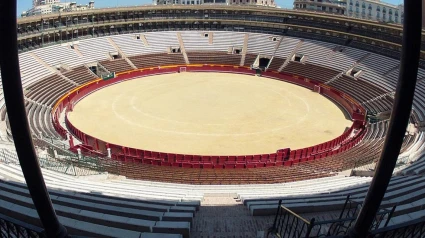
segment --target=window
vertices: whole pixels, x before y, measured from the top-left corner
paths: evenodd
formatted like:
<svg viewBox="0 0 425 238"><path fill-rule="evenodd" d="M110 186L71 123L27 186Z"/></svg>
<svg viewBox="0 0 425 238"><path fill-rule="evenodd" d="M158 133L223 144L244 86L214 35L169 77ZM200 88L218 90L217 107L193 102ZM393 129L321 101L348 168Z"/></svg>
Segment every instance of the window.
<svg viewBox="0 0 425 238"><path fill-rule="evenodd" d="M379 12L380 12L380 6L377 6L377 7L376 11Z"/></svg>
<svg viewBox="0 0 425 238"><path fill-rule="evenodd" d="M366 4L363 2L362 4L362 8L365 9L366 8Z"/></svg>
<svg viewBox="0 0 425 238"><path fill-rule="evenodd" d="M395 16L395 22L398 23L398 18L399 17Z"/></svg>
<svg viewBox="0 0 425 238"><path fill-rule="evenodd" d="M356 1L356 5L354 6L359 7L359 3L360 2Z"/></svg>
<svg viewBox="0 0 425 238"><path fill-rule="evenodd" d="M389 15L392 15L393 14L392 9L389 9Z"/></svg>
<svg viewBox="0 0 425 238"><path fill-rule="evenodd" d="M372 10L372 6L373 5L369 4L368 9L371 10Z"/></svg>
<svg viewBox="0 0 425 238"><path fill-rule="evenodd" d="M386 7L383 7L383 12L385 15L386 11Z"/></svg>
<svg viewBox="0 0 425 238"><path fill-rule="evenodd" d="M349 6L350 4L352 7L353 3L352 0L350 0Z"/></svg>

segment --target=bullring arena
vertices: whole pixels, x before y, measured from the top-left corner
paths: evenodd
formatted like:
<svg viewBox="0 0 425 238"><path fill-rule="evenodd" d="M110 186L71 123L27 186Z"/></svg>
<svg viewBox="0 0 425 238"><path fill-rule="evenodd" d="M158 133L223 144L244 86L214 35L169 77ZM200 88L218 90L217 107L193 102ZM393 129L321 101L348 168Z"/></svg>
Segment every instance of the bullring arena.
<svg viewBox="0 0 425 238"><path fill-rule="evenodd" d="M212 155L235 155L272 153L281 148L302 148L330 140L338 136L351 126L352 122L344 117L344 113L333 102L319 94L305 88L281 81L249 75L224 73L187 73L152 76L126 81L100 90L86 97L75 105L68 117L71 123L85 133L108 142L140 149L187 154Z"/></svg>
<svg viewBox="0 0 425 238"><path fill-rule="evenodd" d="M57 217L71 235L86 237L192 238L221 237L265 238L268 230L275 237L330 237L345 236L356 220L368 192L388 131L400 66L401 35L403 30L400 26L325 14L259 7L200 5L163 5L121 8L95 9L80 12L66 12L46 18L30 17L18 20L18 51L25 106L39 165ZM378 213L376 223L369 231L371 237L405 227L419 232L412 237L424 237L425 200L425 52L421 51L416 90L410 117L396 165ZM1 93L0 99L0 228L6 232L3 224L45 237L43 227L27 184L13 143L8 113Z"/></svg>

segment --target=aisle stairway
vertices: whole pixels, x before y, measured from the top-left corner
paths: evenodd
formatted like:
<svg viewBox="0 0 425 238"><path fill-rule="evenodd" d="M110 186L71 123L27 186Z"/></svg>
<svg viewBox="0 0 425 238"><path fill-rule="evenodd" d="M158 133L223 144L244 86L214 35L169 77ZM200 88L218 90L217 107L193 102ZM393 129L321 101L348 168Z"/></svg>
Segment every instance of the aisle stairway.
<svg viewBox="0 0 425 238"><path fill-rule="evenodd" d="M274 216L265 216L261 217L257 216L251 216L248 211L241 202L235 199L230 195L218 195L216 196L213 195L209 196L205 196L202 202L199 210L196 214L196 218L194 221L191 233L191 237L202 238L211 238L215 237L226 238L251 238L262 237L263 233L273 222Z"/></svg>

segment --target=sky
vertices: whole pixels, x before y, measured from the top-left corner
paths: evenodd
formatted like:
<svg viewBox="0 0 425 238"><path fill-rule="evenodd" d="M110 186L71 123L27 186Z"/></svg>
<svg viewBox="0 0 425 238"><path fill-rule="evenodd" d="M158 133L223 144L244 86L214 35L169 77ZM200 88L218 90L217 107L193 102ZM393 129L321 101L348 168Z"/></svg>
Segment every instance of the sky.
<svg viewBox="0 0 425 238"><path fill-rule="evenodd" d="M152 3L152 0L95 0L95 6L96 8L100 8L120 6L130 6L150 4ZM19 15L21 12L26 10L32 7L32 0L17 0L17 14ZM276 2L280 7L285 8L292 8L293 6L293 0L276 0ZM62 0L62 2L66 2L75 1L79 4L89 4L87 3L91 0ZM403 0L382 0L380 1L385 2L393 4L399 4L403 2Z"/></svg>

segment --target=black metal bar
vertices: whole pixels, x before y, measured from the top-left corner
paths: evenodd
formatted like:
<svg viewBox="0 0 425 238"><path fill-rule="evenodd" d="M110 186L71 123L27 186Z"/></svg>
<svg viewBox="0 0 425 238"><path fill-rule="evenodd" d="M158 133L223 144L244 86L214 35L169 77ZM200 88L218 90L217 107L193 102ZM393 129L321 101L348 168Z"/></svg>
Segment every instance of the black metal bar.
<svg viewBox="0 0 425 238"><path fill-rule="evenodd" d="M349 237L353 238L364 237L366 236L383 198L392 175L401 147L408 122L415 90L419 60L419 56L421 41L421 17L422 1L416 0L404 0L404 7L403 42L402 49L400 71L390 123L383 150L374 176L370 187L361 210L353 227L349 233Z"/></svg>
<svg viewBox="0 0 425 238"><path fill-rule="evenodd" d="M4 96L13 137L18 156L27 185L35 207L48 237L67 237L67 230L60 224L57 218L44 182L33 145L26 114L21 80L19 66L17 40L16 1L10 0L0 1L0 18L1 22L0 27L0 62Z"/></svg>

